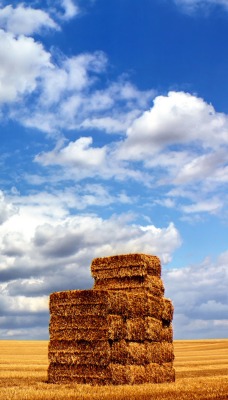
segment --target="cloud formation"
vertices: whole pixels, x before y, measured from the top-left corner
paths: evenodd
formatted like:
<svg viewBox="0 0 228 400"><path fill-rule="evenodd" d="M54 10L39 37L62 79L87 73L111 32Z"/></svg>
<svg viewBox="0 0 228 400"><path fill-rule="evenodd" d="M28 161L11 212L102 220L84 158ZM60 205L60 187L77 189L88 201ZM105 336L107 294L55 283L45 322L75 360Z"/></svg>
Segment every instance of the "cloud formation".
<svg viewBox="0 0 228 400"><path fill-rule="evenodd" d="M227 293L228 275L227 267L228 253L226 252L219 256L215 261L207 258L199 265L193 265L179 269L166 270L164 273L165 286L167 289L166 295L170 296L174 302L175 310L174 330L178 334L177 339L183 337L190 339L193 337L198 338L224 338L227 336L228 314L228 297Z"/></svg>
<svg viewBox="0 0 228 400"><path fill-rule="evenodd" d="M141 252L159 254L164 264L170 261L174 250L180 246L181 241L179 233L172 222L166 228L159 228L153 225L146 225L142 226L134 222L134 218L131 214L115 216L105 219L93 214L85 214L69 215L69 205L60 196L58 202L56 196L49 198L49 205L45 205L48 201L44 193L43 202L40 194L38 198L17 198L16 204L19 209L17 214L10 217L0 228L0 278L1 282L0 287L1 292L0 327L1 337L9 338L14 328L16 337L21 337L16 329L15 320L11 317L17 315L18 327L22 326L26 317L30 327L37 323L38 316L42 315L45 323L48 319L48 296L52 291L91 287L92 283L90 272L90 264L94 257L105 256L118 253ZM45 333L41 323L37 335L47 337L47 323ZM127 201L120 197L118 201Z"/></svg>
<svg viewBox="0 0 228 400"><path fill-rule="evenodd" d="M58 24L50 17L48 13L40 9L35 9L30 7L26 7L22 4L20 4L16 7L14 9L12 5L8 5L0 10L0 27L6 31L16 35L24 35L29 36L35 33L39 33L43 29L59 29Z"/></svg>
<svg viewBox="0 0 228 400"><path fill-rule="evenodd" d="M46 52L42 45L34 40L33 38L22 36L16 37L11 33L6 32L0 29L0 56L1 60L0 71L0 103L11 103L17 101L20 96L22 98L32 93L37 89L38 81L44 70L51 68L50 58L50 54Z"/></svg>

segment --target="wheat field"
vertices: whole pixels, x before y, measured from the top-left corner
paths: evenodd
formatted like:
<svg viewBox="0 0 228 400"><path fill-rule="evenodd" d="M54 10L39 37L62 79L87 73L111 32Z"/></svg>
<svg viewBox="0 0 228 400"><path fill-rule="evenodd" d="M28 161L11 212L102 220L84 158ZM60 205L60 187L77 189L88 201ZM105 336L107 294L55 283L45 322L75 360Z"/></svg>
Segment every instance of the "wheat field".
<svg viewBox="0 0 228 400"><path fill-rule="evenodd" d="M0 400L77 400L104 400L108 399L119 400L150 400L183 400L188 399L213 400L228 400L228 339L219 340L206 340L174 341L175 355L176 382L167 384L149 384L130 386L109 386L99 387L95 386L70 384L66 385L55 385L46 383L48 360L48 341L0 341Z"/></svg>

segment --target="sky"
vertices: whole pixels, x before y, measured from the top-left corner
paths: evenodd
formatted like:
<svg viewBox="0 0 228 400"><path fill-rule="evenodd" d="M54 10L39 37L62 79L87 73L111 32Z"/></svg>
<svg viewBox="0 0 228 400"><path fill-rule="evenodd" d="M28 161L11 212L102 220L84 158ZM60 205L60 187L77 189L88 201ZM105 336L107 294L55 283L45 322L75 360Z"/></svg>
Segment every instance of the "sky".
<svg viewBox="0 0 228 400"><path fill-rule="evenodd" d="M145 253L159 256L162 263L162 276L165 286L165 296L172 299L175 309L173 339L227 338L228 326L228 194L227 190L228 176L228 46L228 0L36 0L32 1L0 1L0 301L0 339L48 339L49 310L48 305L50 293L69 289L90 289L93 285L90 268L93 258L128 253Z"/></svg>

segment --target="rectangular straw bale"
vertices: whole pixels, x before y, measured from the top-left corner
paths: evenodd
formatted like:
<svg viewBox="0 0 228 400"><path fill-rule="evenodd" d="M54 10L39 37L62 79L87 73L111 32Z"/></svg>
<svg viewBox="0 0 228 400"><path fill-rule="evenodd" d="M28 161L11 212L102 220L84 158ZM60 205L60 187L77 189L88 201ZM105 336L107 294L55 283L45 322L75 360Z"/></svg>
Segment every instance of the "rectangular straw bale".
<svg viewBox="0 0 228 400"><path fill-rule="evenodd" d="M110 370L109 368L105 366L93 365L81 365L73 364L69 365L65 364L58 364L50 363L49 366L48 373L51 374L67 375L77 377L82 377L101 378L105 379L109 377L110 377Z"/></svg>
<svg viewBox="0 0 228 400"><path fill-rule="evenodd" d="M120 340L122 341L117 341L112 343L111 350L111 362L113 363L117 363L125 365L144 365L147 361L146 349L147 350L145 343L139 342L127 342L124 340Z"/></svg>
<svg viewBox="0 0 228 400"><path fill-rule="evenodd" d="M99 258L97 258L92 261L91 268L92 276L97 278L96 274L100 271L109 270L118 270L130 268L133 272L134 267L138 268L140 275L135 276L144 276L148 274L155 275L160 277L161 273L161 266L159 258L155 256L142 254L127 254L125 255L121 255ZM124 276L134 276L133 274Z"/></svg>
<svg viewBox="0 0 228 400"><path fill-rule="evenodd" d="M91 329L89 328L101 330L108 329L107 318L103 316L91 315L81 316L83 315L69 316L60 316L51 314L50 321L50 326L52 326L54 330L55 329Z"/></svg>
<svg viewBox="0 0 228 400"><path fill-rule="evenodd" d="M161 367L162 371L162 375L163 375L164 382L175 382L175 369L172 362L168 362L170 363L163 363Z"/></svg>
<svg viewBox="0 0 228 400"><path fill-rule="evenodd" d="M110 314L125 315L128 304L127 293L126 293L122 291L115 291L113 290L108 292L108 311Z"/></svg>
<svg viewBox="0 0 228 400"><path fill-rule="evenodd" d="M108 337L111 341L125 339L126 335L126 324L125 324L123 319L122 316L118 315L108 315L107 319L108 327Z"/></svg>
<svg viewBox="0 0 228 400"><path fill-rule="evenodd" d="M125 340L121 340L119 341L114 341L111 346L111 353L110 362L113 363L118 363L122 365L126 365L128 361L128 348L127 344Z"/></svg>
<svg viewBox="0 0 228 400"><path fill-rule="evenodd" d="M129 377L129 383L133 385L134 384L141 384L146 383L147 380L145 367L142 365L130 365L128 366L127 366Z"/></svg>
<svg viewBox="0 0 228 400"><path fill-rule="evenodd" d="M91 377L80 375L80 376L70 373L67 369L63 374L63 372L58 370L58 369L51 368L48 372L48 382L54 384L67 384L71 383L78 384L101 385L106 385L111 384L111 378L107 376L105 377Z"/></svg>
<svg viewBox="0 0 228 400"><path fill-rule="evenodd" d="M54 351L49 351L48 356L50 362L58 364L66 364L70 365L74 364L85 365L95 365L106 366L109 364L110 360L110 349L107 350L109 351L98 351L91 346L90 352L66 351L68 350Z"/></svg>
<svg viewBox="0 0 228 400"><path fill-rule="evenodd" d="M65 384L70 383L82 384L99 385L106 385L111 384L111 376L109 367L103 367L99 371L94 369L92 370L85 365L83 369L80 365L73 369L72 366L63 366L56 364L50 364L48 370L48 382L51 383ZM94 366L97 368L99 366Z"/></svg>
<svg viewBox="0 0 228 400"><path fill-rule="evenodd" d="M162 318L165 322L170 323L173 319L174 308L171 300L166 298L163 298L162 316Z"/></svg>
<svg viewBox="0 0 228 400"><path fill-rule="evenodd" d="M97 270L93 272L93 277L97 279L117 278L134 277L140 277L148 275L145 268L142 264L141 266L136 265L134 266L130 265L126 267L121 267L110 269L103 269Z"/></svg>
<svg viewBox="0 0 228 400"><path fill-rule="evenodd" d="M145 369L148 383L157 383L174 382L175 380L175 370L172 365L171 363L166 363L161 365L153 363L152 363L145 365Z"/></svg>
<svg viewBox="0 0 228 400"><path fill-rule="evenodd" d="M136 292L135 290L129 291L114 290L110 290L108 296L108 303L109 301L108 311L112 314L118 314L123 316L127 318L132 318L141 316L151 316L155 318L161 319L162 315L163 298L149 294L145 290L140 290L140 292Z"/></svg>
<svg viewBox="0 0 228 400"><path fill-rule="evenodd" d="M146 342L145 346L146 346L147 363L155 363L159 364L172 362L174 359L174 350L173 345L172 343L164 342Z"/></svg>
<svg viewBox="0 0 228 400"><path fill-rule="evenodd" d="M151 317L146 317L145 320L145 339L152 341L158 342L161 340L162 328L162 324L161 320L156 319Z"/></svg>
<svg viewBox="0 0 228 400"><path fill-rule="evenodd" d="M146 379L148 383L161 383L161 367L159 364L155 363L148 363L150 364L146 364L145 367Z"/></svg>
<svg viewBox="0 0 228 400"><path fill-rule="evenodd" d="M146 382L146 376L145 367L140 365L129 365L125 366L120 364L116 364L112 363L114 364L110 364L110 367L112 379L112 384L116 385L133 384L142 384Z"/></svg>
<svg viewBox="0 0 228 400"><path fill-rule="evenodd" d="M78 341L72 340L50 340L48 346L48 350L49 352L62 351L74 352L83 353L89 353L91 352L91 348L95 350L93 351L100 352L108 352L110 351L110 347L108 341L104 340L105 341L90 341L82 340Z"/></svg>
<svg viewBox="0 0 228 400"><path fill-rule="evenodd" d="M64 329L58 329L58 328L51 325L49 328L50 336L50 340L57 341L55 340L62 341L60 340L67 341L101 341L108 340L109 338L109 334L108 329L99 330L95 328L86 329L80 328L82 329L68 329L70 328Z"/></svg>
<svg viewBox="0 0 228 400"><path fill-rule="evenodd" d="M165 327L162 328L161 333L160 340L163 341L172 343L173 341L173 328L171 323L169 326Z"/></svg>
<svg viewBox="0 0 228 400"><path fill-rule="evenodd" d="M139 342L135 342L131 341L127 343L127 351L128 355L127 360L127 364L134 365L144 365L147 361L147 348L145 343Z"/></svg>
<svg viewBox="0 0 228 400"><path fill-rule="evenodd" d="M129 384L130 382L130 378L129 369L127 369L125 365L123 365L116 363L110 363L109 366L111 376L111 380L113 385L122 385Z"/></svg>
<svg viewBox="0 0 228 400"><path fill-rule="evenodd" d="M148 294L147 295L147 305L148 311L147 315L149 316L157 319L161 319L162 315L162 312L163 298L160 297L156 295Z"/></svg>
<svg viewBox="0 0 228 400"><path fill-rule="evenodd" d="M155 276L148 276L144 277L134 277L130 278L128 277L122 278L100 279L95 279L94 290L124 290L134 289L134 291L137 289L146 289L153 295L162 297L164 294L164 286L162 281L159 277Z"/></svg>
<svg viewBox="0 0 228 400"><path fill-rule="evenodd" d="M126 293L127 299L127 303L124 315L128 318L142 317L148 315L149 310L148 309L148 296L146 292L136 293L132 292L128 292Z"/></svg>
<svg viewBox="0 0 228 400"><path fill-rule="evenodd" d="M86 315L103 315L103 316L107 315L108 310L107 309L107 305L105 304L84 304L76 305L78 304L73 304L69 303L61 304L56 304L52 306L51 307L51 314L53 314L59 316L65 316Z"/></svg>
<svg viewBox="0 0 228 400"><path fill-rule="evenodd" d="M85 305L92 304L106 304L107 302L107 293L105 290L101 291L85 290L68 290L70 291L55 292L51 294L49 299L50 301L50 309L56 305L69 303L67 304L87 304Z"/></svg>
<svg viewBox="0 0 228 400"><path fill-rule="evenodd" d="M127 332L126 339L130 341L145 341L146 331L145 321L144 318L140 318L136 318L128 319L126 320L126 324Z"/></svg>

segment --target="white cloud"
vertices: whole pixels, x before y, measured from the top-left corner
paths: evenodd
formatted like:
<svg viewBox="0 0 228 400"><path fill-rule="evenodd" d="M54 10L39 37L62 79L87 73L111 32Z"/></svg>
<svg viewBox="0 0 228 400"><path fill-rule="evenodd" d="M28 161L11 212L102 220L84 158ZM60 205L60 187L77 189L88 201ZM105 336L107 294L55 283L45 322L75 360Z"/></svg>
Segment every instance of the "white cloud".
<svg viewBox="0 0 228 400"><path fill-rule="evenodd" d="M154 106L133 122L132 126L127 130L127 138L122 147L123 157L131 159L142 160L147 156L168 148L175 145L183 146L191 144L199 145L203 149L217 148L221 145L228 144L228 118L226 114L216 112L212 105L207 104L204 100L188 93L180 92L169 92L167 96L159 96L154 99Z"/></svg>
<svg viewBox="0 0 228 400"><path fill-rule="evenodd" d="M204 100L188 93L180 92L171 92L166 96L159 96L154 99L154 106L134 121L127 131L127 137L117 147L115 157L132 163L141 162L141 167L156 174L156 185L188 188L182 192L182 196L189 200L194 200L194 204L179 207L185 212L204 212L214 213L221 209L227 200L223 194L220 198L219 192L223 191L222 184L227 183L227 169L228 127L228 118L226 114L216 112L212 105L207 104ZM158 199L159 204L171 204ZM178 192L173 190L172 195L173 199Z"/></svg>
<svg viewBox="0 0 228 400"><path fill-rule="evenodd" d="M26 7L22 4L20 4L15 8L13 8L12 5L8 5L0 10L0 28L17 35L31 35L34 33L39 32L43 29L59 29L58 25L55 22L45 11L38 9L34 9L30 7Z"/></svg>
<svg viewBox="0 0 228 400"><path fill-rule="evenodd" d="M83 170L89 170L89 175L93 174L93 172L101 174L100 173L106 163L106 147L96 148L91 146L93 141L92 137L82 137L74 142L71 142L66 146L62 148L58 148L52 151L38 155L35 160L45 166L52 165L61 165L66 166L70 165L72 167L80 169L80 173L84 177Z"/></svg>
<svg viewBox="0 0 228 400"><path fill-rule="evenodd" d="M2 191L0 191L0 225L4 223L6 221L12 216L17 213L17 207L16 207L6 199Z"/></svg>
<svg viewBox="0 0 228 400"><path fill-rule="evenodd" d="M46 70L42 77L42 84L41 95L39 101L39 106L43 105L44 107L51 106L61 101L66 101L66 96L72 94L80 93L91 86L95 79L95 75L105 71L107 63L107 58L103 52L97 52L93 53L86 53L77 55L70 58L65 58L62 62L60 66L55 65L51 70ZM82 101L84 96L80 96L79 105Z"/></svg>
<svg viewBox="0 0 228 400"><path fill-rule="evenodd" d="M228 252L224 252L214 261L206 259L200 264L178 269L164 270L164 279L166 290L166 295L172 298L175 307L174 326L175 338L182 338L217 338L226 337L227 327L228 298L227 297L228 273L227 267L228 257Z"/></svg>
<svg viewBox="0 0 228 400"><path fill-rule="evenodd" d="M17 39L13 34L4 32L3 30L0 30L0 57L1 61L0 66L0 103L16 101L19 96L24 96L35 91L37 87L38 82L37 82L44 70L51 68L50 58L50 54L46 52L41 44L36 42L31 38L20 36Z"/></svg>
<svg viewBox="0 0 228 400"><path fill-rule="evenodd" d="M70 0L60 0L62 9L63 7L64 13L62 16L63 19L67 20L71 19L80 13L80 10L78 5L76 5L74 1Z"/></svg>
<svg viewBox="0 0 228 400"><path fill-rule="evenodd" d="M207 212L211 214L216 214L221 210L223 206L223 201L216 197L211 199L203 201L199 201L194 204L186 205L181 206L181 209L186 213L194 213Z"/></svg>
<svg viewBox="0 0 228 400"><path fill-rule="evenodd" d="M40 325L37 334L44 329L38 316L43 315L43 324L46 324L46 338L48 329L48 310L47 297L52 291L85 288L90 288L92 284L90 269L91 260L96 257L122 253L136 252L153 253L160 255L163 263L169 262L176 248L180 246L181 241L179 233L172 223L162 229L151 224L143 226L134 222L133 216L125 215L113 216L105 219L93 214L80 214L70 215L69 211L77 201L71 193L62 194L50 196L46 193L41 193L37 196L21 197L15 194L14 202L19 209L18 214L13 216L0 227L0 278L1 282L0 323L0 330L4 336L18 334L18 329L22 329L28 323L28 337L35 324ZM94 188L87 188L88 197L90 190L94 197L83 198L87 204L97 202L102 205L102 195L106 196L106 203L117 201L127 202L130 200L125 196L107 197L107 193L100 187L95 185Z"/></svg>

